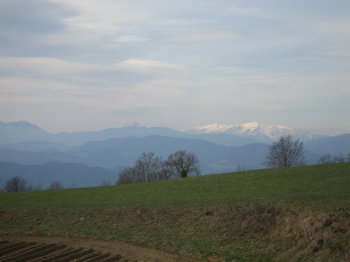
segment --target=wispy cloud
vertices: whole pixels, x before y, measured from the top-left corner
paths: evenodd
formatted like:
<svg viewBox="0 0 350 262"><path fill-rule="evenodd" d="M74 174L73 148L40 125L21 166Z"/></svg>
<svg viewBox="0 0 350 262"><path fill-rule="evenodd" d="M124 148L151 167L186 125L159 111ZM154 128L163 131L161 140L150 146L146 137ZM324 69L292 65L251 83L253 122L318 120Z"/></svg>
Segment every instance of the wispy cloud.
<svg viewBox="0 0 350 262"><path fill-rule="evenodd" d="M193 31L191 32L187 32L180 34L176 36L176 35L168 39L168 41L173 42L197 42L197 43L221 41L238 39L242 37L240 34L233 32L226 31L218 32L211 31L207 32L203 32Z"/></svg>
<svg viewBox="0 0 350 262"><path fill-rule="evenodd" d="M145 42L149 40L146 38L135 35L121 35L123 36L119 36L114 39L118 42L125 43L134 43Z"/></svg>
<svg viewBox="0 0 350 262"><path fill-rule="evenodd" d="M147 10L140 8L136 5L121 3L118 1L110 1L102 0L97 2L90 0L83 1L77 0L78 1L60 0L50 0L53 2L61 4L67 8L70 8L76 10L77 14L65 19L65 23L69 30L76 31L86 31L95 32L99 29L101 32L118 30L120 28L120 24L125 23L138 21L142 21L150 17L150 13Z"/></svg>
<svg viewBox="0 0 350 262"><path fill-rule="evenodd" d="M129 59L116 64L116 67L119 69L134 71L141 72L146 72L163 70L180 71L185 70L185 67L165 62L152 60L136 59Z"/></svg>
<svg viewBox="0 0 350 262"><path fill-rule="evenodd" d="M227 9L228 12L235 15L246 16L256 17L261 18L269 18L273 17L272 15L265 12L259 8L251 7L231 7Z"/></svg>
<svg viewBox="0 0 350 262"><path fill-rule="evenodd" d="M48 74L53 75L64 74L89 73L98 71L106 69L105 67L100 65L83 63L75 62L71 62L60 59L48 57L0 57L0 70L3 72L8 71L28 74L29 72L33 73Z"/></svg>

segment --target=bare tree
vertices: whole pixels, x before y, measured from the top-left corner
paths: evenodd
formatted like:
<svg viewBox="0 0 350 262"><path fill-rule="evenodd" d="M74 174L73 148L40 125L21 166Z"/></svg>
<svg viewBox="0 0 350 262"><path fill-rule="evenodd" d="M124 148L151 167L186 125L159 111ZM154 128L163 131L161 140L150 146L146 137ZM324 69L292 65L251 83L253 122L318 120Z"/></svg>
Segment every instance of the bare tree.
<svg viewBox="0 0 350 262"><path fill-rule="evenodd" d="M119 178L117 184L135 183L142 182L147 182L160 180L164 179L164 168L163 170L164 165L162 159L152 152L143 153L138 160L136 160L134 167L124 168L119 174Z"/></svg>
<svg viewBox="0 0 350 262"><path fill-rule="evenodd" d="M128 168L124 168L119 172L117 184L123 184L136 183L135 178L133 174L133 168L127 167Z"/></svg>
<svg viewBox="0 0 350 262"><path fill-rule="evenodd" d="M53 182L49 185L48 189L53 190L62 189L63 187L62 183L59 181L55 181Z"/></svg>
<svg viewBox="0 0 350 262"><path fill-rule="evenodd" d="M342 163L346 162L346 158L343 154L339 153L335 156L334 157L334 163Z"/></svg>
<svg viewBox="0 0 350 262"><path fill-rule="evenodd" d="M173 177L186 177L193 174L195 175L199 175L198 158L194 153L190 153L185 151L180 151L169 155L168 159L164 161L159 157L158 157L152 152L147 153L143 153L140 158L136 161L134 166L122 169L119 173L117 184L122 184L144 182L157 181L162 180L169 179Z"/></svg>
<svg viewBox="0 0 350 262"><path fill-rule="evenodd" d="M279 141L273 143L270 148L269 154L267 155L267 159L266 163L268 167L274 168L289 167L301 165L304 163L304 150L303 143L299 140L294 140L291 135L289 135L280 137Z"/></svg>
<svg viewBox="0 0 350 262"><path fill-rule="evenodd" d="M141 170L139 166L136 166L132 167L128 167L124 168L119 172L117 184L125 184L134 183L145 182L144 178L144 174L142 172L142 168Z"/></svg>
<svg viewBox="0 0 350 262"><path fill-rule="evenodd" d="M147 152L149 153L143 153L140 158L136 161L136 167L138 171L139 171L141 176L143 175L143 181L147 181L145 182L160 180L160 177L163 165L162 163L162 159L152 152Z"/></svg>
<svg viewBox="0 0 350 262"><path fill-rule="evenodd" d="M25 191L27 190L26 183L27 185L27 181L22 178L18 176L16 176L6 181L5 188L6 192L18 192Z"/></svg>
<svg viewBox="0 0 350 262"><path fill-rule="evenodd" d="M319 164L328 164L333 162L332 156L329 154L325 154L327 155L323 155L318 161Z"/></svg>
<svg viewBox="0 0 350 262"><path fill-rule="evenodd" d="M350 162L350 154L346 155L348 156L341 154L343 153L338 153L337 155L333 155L327 154L321 157L318 162L319 164L323 164L338 163Z"/></svg>
<svg viewBox="0 0 350 262"><path fill-rule="evenodd" d="M200 174L199 165L199 161L197 155L194 153L188 152L184 150L177 152L173 154L170 154L166 162L166 165L171 173L176 177L181 178L183 178L193 174L194 175L198 175Z"/></svg>

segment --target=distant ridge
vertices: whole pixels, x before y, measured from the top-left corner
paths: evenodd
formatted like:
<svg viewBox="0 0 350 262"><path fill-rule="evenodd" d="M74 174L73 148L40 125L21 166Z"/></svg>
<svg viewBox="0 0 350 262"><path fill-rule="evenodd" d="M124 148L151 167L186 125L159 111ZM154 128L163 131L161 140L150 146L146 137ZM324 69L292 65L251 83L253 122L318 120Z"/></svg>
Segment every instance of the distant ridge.
<svg viewBox="0 0 350 262"><path fill-rule="evenodd" d="M85 187L98 186L104 183L109 183L114 184L117 178L117 174L116 170L97 167L88 167L87 165L75 163L68 163L50 162L39 165L24 165L13 163L8 163L0 162L0 188L5 184L7 180L15 176L19 176L28 181L28 183L35 187L39 187L42 189L46 189L53 181L60 181L64 187Z"/></svg>
<svg viewBox="0 0 350 262"><path fill-rule="evenodd" d="M48 141L52 139L53 135L47 132L39 127L35 125L25 121L11 122L0 122L0 145L3 144L17 143L33 141Z"/></svg>
<svg viewBox="0 0 350 262"><path fill-rule="evenodd" d="M30 130L28 129L34 130L41 131L39 132L45 131L38 126L26 121L8 122L6 122L0 121L0 127L2 130L6 129L10 131L12 130L25 129Z"/></svg>
<svg viewBox="0 0 350 262"><path fill-rule="evenodd" d="M64 132L56 134L50 133L37 126L25 121L10 123L0 122L0 145L38 141L42 142L59 143L68 146L79 146L91 141L100 141L113 138L121 138L133 136L138 137L144 137L154 135L183 138L202 139L214 143L230 146L240 146L253 143L269 143L277 139L282 135L290 134L304 141L310 141L316 139L337 135L341 133L346 133L346 131L337 130L319 131L307 129L294 129L281 125L267 125L257 122L250 122L242 124L233 124L229 125L215 124L211 124L197 127L184 131L179 131L174 129L163 127L145 127L135 122L136 123L119 128L111 128L95 131L73 132L70 133Z"/></svg>

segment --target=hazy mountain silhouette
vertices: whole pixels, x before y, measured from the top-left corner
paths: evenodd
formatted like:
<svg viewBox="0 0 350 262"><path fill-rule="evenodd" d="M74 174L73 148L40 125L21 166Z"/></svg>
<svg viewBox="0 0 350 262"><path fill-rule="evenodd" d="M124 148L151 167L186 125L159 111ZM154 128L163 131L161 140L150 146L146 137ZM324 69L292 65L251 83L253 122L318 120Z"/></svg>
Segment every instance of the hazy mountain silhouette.
<svg viewBox="0 0 350 262"><path fill-rule="evenodd" d="M226 134L191 134L161 127L149 128L136 125L120 128L114 128L97 131L51 134L34 125L26 122L8 123L0 122L0 162L12 163L22 165L21 169L13 169L6 176L17 174L13 170L22 170L27 167L30 172L34 170L43 170L43 165L47 169L47 176L56 175L55 171L63 167L55 166L51 163L72 163L72 165L63 166L66 174L70 167L77 172L77 176L84 180L84 174L75 165L81 165L87 168L95 167L119 169L126 166L131 166L138 157L144 152L154 152L165 159L171 153L181 150L185 150L196 153L199 157L202 174L236 171L235 170L263 168L270 143L257 143L255 139ZM305 142L307 164L316 163L321 156L327 154L350 153L350 134L345 134ZM3 173L5 163L0 168ZM105 172L95 168L95 172ZM64 183L70 183L62 177ZM51 170L45 163L50 163ZM41 174L40 178L47 182ZM95 174L98 178L100 173Z"/></svg>
<svg viewBox="0 0 350 262"><path fill-rule="evenodd" d="M305 149L310 152L321 153L321 152L325 154L327 153L332 154L346 154L350 153L350 134L344 134L342 135L336 136L319 139L311 141L305 143Z"/></svg>
<svg viewBox="0 0 350 262"><path fill-rule="evenodd" d="M15 176L19 176L28 181L28 184L34 185L34 188L39 187L43 189L47 188L53 181L60 181L64 187L86 187L95 186L110 182L110 183L115 184L117 177L117 171L112 169L99 168L99 167L92 168L82 164L66 163L59 163L51 162L40 165L22 165L14 163L6 163L0 162L0 186L4 185L7 180Z"/></svg>
<svg viewBox="0 0 350 262"><path fill-rule="evenodd" d="M231 146L240 146L253 143L265 142L270 142L280 135L290 133L291 129L279 126L269 126L254 122L235 126L215 125L211 125L185 131L178 131L174 129L162 127L144 127L137 124L120 128L112 128L96 131L91 131L53 134L45 131L39 127L27 122L21 121L22 122L10 123L0 122L0 145L11 144L15 143L20 145L12 149L32 150L27 143L23 148L19 148L21 144L36 141L53 143L46 145L45 149L51 149L64 150L62 145L69 146L79 146L91 141L99 141L114 138L121 138L133 136L138 137L144 137L154 135L185 138L202 139L213 143ZM304 137L308 140L314 137L320 137L320 135L314 135L307 130L303 133L298 129L298 137Z"/></svg>

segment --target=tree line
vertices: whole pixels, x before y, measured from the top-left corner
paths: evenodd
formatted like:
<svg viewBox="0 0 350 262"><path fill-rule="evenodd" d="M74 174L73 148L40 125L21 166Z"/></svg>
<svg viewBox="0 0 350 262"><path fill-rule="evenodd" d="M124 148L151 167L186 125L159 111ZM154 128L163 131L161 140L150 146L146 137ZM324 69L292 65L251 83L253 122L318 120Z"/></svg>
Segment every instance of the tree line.
<svg viewBox="0 0 350 262"><path fill-rule="evenodd" d="M185 151L186 150L182 150L171 154L164 160L153 152L143 153L135 162L134 166L125 168L119 173L117 184L123 184L143 182L147 182L164 180L174 178L184 178L188 176L197 175L201 174L200 173L198 156L194 153Z"/></svg>
<svg viewBox="0 0 350 262"><path fill-rule="evenodd" d="M28 183L26 180L19 176L15 176L7 180L4 186L4 191L7 192L19 192L36 190L40 190L43 189L39 186L28 185ZM63 187L62 183L59 181L54 181L46 188L50 190L58 189L62 189Z"/></svg>
<svg viewBox="0 0 350 262"><path fill-rule="evenodd" d="M347 154L347 156L340 153L336 155L327 154L321 157L318 162L320 164L340 163L350 162L350 153Z"/></svg>
<svg viewBox="0 0 350 262"><path fill-rule="evenodd" d="M175 178L184 178L188 176L199 175L200 173L198 156L194 153L181 150L171 154L164 160L153 152L144 153L137 159L132 167L123 168L120 172L116 184L123 184L145 182L157 181ZM282 168L305 165L305 154L303 142L298 139L294 139L290 134L286 136L282 136L270 146L269 151L266 157L265 166L271 168ZM17 192L33 190L40 190L40 187L36 188L27 184L27 181L20 177L16 176L7 181L4 188L5 192ZM317 163L322 164L350 162L350 152L346 157L342 154L334 155L327 154L321 157ZM60 181L53 181L47 189L60 189L64 187ZM104 181L102 185L111 185Z"/></svg>

